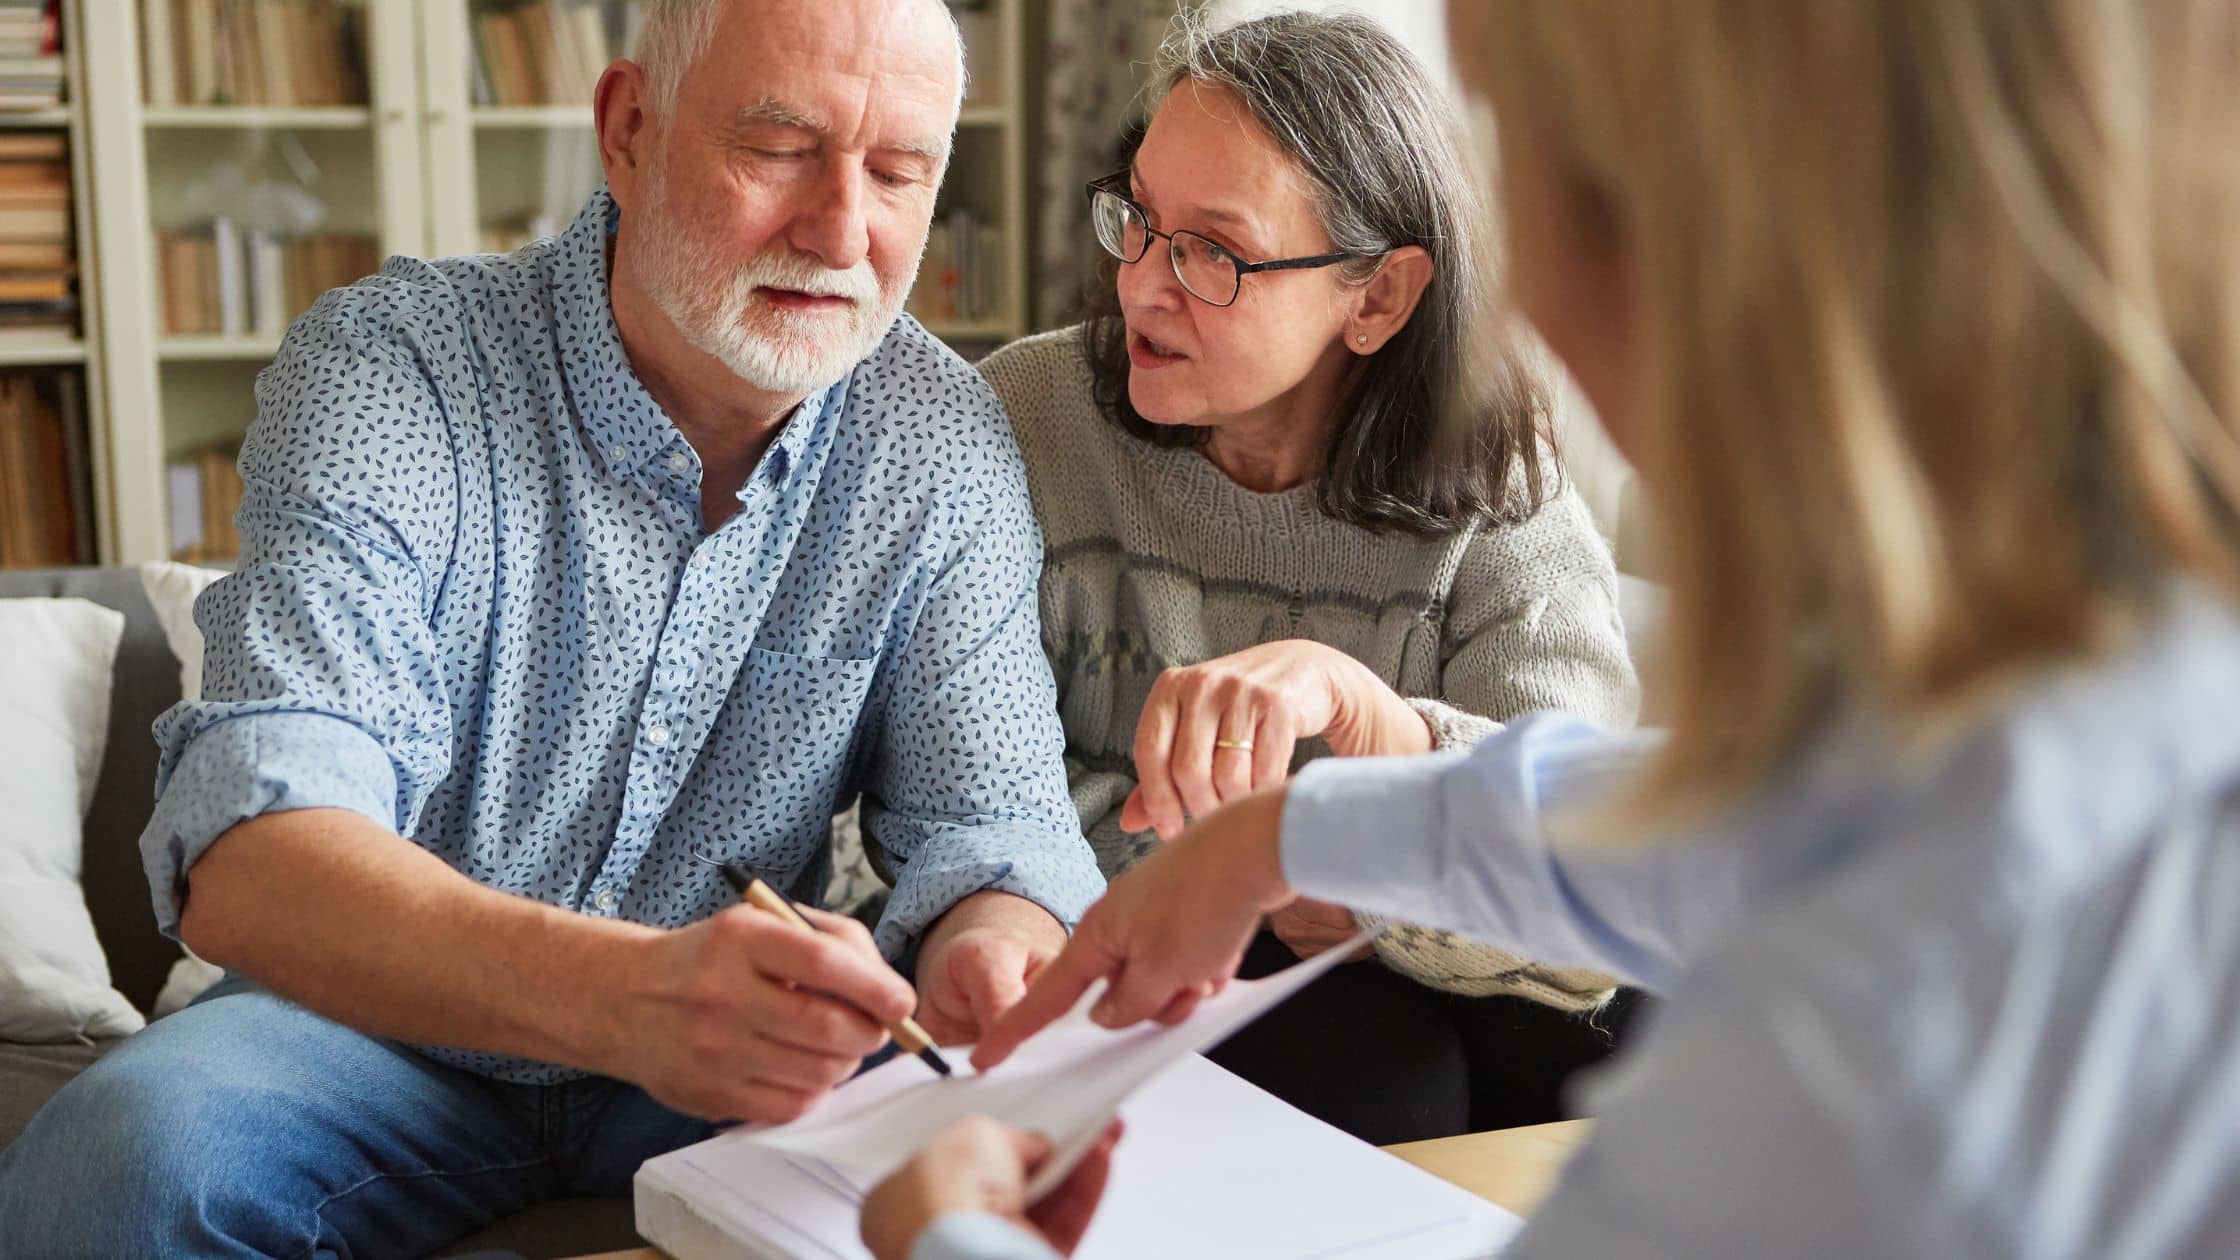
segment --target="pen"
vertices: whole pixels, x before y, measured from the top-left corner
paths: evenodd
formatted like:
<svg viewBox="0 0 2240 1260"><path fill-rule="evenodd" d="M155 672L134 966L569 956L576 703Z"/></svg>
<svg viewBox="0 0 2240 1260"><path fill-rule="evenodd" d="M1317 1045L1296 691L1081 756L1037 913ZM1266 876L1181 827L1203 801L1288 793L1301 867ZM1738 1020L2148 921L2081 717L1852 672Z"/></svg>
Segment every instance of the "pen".
<svg viewBox="0 0 2240 1260"><path fill-rule="evenodd" d="M788 898L737 864L726 862L720 867L723 878L744 902L811 932L819 931ZM953 1069L939 1053L932 1039L912 1018L906 1016L897 1022L885 1025L886 1029L901 1048L914 1054L944 1078L953 1076Z"/></svg>

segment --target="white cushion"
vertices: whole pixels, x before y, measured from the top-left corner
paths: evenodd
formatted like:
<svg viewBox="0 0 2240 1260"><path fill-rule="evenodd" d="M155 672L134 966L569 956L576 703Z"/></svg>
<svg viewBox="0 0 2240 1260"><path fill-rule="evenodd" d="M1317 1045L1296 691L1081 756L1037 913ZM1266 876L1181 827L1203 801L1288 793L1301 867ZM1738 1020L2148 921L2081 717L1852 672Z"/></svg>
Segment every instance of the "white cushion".
<svg viewBox="0 0 2240 1260"><path fill-rule="evenodd" d="M174 963L152 1009L152 1017L159 1019L184 1008L225 975L224 970L202 959L190 950Z"/></svg>
<svg viewBox="0 0 2240 1260"><path fill-rule="evenodd" d="M222 571L173 562L159 562L140 565L143 588L179 667L182 699L199 700L205 643L193 613L194 602L209 584L226 574ZM188 951L172 968L154 1006L153 1015L159 1019L187 1005L224 975L223 970Z"/></svg>
<svg viewBox="0 0 2240 1260"><path fill-rule="evenodd" d="M162 562L140 565L143 588L173 654L179 663L182 698L190 701L199 699L205 641L192 615L195 600L210 583L224 575L223 571L176 563Z"/></svg>
<svg viewBox="0 0 2240 1260"><path fill-rule="evenodd" d="M126 1035L144 1026L139 1013L114 987L80 887L85 815L104 756L114 665L125 622L121 613L78 599L0 599L0 803L0 951L0 1039L22 1042L52 1042Z"/></svg>

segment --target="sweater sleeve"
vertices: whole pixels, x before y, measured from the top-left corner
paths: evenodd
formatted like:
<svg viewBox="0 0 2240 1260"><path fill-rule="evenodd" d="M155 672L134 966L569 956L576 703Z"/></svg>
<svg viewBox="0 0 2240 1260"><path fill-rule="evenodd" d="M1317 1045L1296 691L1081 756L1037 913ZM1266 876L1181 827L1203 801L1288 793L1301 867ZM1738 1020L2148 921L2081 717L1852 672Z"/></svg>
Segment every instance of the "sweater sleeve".
<svg viewBox="0 0 2240 1260"><path fill-rule="evenodd" d="M1444 635L1440 696L1416 699L1443 747L1469 747L1489 733L1487 720L1505 721L1529 712L1561 709L1612 730L1630 728L1637 714L1640 690L1620 621L1615 563L1576 493L1565 489L1528 522L1485 530L1465 549L1456 578Z"/></svg>
<svg viewBox="0 0 2240 1260"><path fill-rule="evenodd" d="M1489 528L1472 541L1461 557L1445 631L1440 696L1406 698L1431 729L1436 750L1472 748L1514 717L1538 710L1563 710L1616 730L1632 725L1638 704L1638 685L1619 619L1614 562L1576 493L1566 488L1525 523ZM1619 981L1593 969L1553 967L1447 932L1409 924L1389 924L1375 947L1385 965L1430 987L1471 996L1510 994L1569 1010L1591 1010L1605 1002ZM1365 927L1383 922L1375 915L1358 914Z"/></svg>

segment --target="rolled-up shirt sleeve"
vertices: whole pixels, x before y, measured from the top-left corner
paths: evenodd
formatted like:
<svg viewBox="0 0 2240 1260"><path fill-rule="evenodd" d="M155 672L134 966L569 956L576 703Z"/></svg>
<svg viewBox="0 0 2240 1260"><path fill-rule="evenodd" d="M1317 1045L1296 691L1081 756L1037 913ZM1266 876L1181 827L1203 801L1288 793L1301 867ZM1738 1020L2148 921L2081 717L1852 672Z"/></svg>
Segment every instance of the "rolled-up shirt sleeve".
<svg viewBox="0 0 2240 1260"><path fill-rule="evenodd" d="M257 387L259 411L239 455L245 495L236 520L241 546L238 568L206 589L194 610L206 644L202 696L185 700L158 719L158 802L140 843L160 929L175 937L193 863L233 825L269 812L320 807L348 809L403 834L449 763L449 714L427 625L456 510L455 463L443 404L405 340L362 314L363 294L332 293L299 322Z"/></svg>
<svg viewBox="0 0 2240 1260"><path fill-rule="evenodd" d="M1000 459L989 467L981 495L958 504L959 537L895 661L885 715L865 793L865 828L896 874L895 890L876 936L892 955L959 900L978 891L1003 891L1035 901L1070 929L1105 886L1071 803L1064 765L1064 742L1049 665L1041 646L1036 596L1042 550L1018 456L1005 437Z"/></svg>
<svg viewBox="0 0 2240 1260"><path fill-rule="evenodd" d="M1550 833L1608 803L1662 742L1659 732L1612 733L1571 715L1543 712L1513 723L1470 749L1408 758L1324 759L1304 768L1287 793L1280 846L1286 878L1303 894L1455 932L1555 965L1594 968L1652 989L1662 988L1680 959L1703 937L1731 919L1745 896L1739 855L1709 839L1674 845L1589 845L1584 836L1557 842Z"/></svg>

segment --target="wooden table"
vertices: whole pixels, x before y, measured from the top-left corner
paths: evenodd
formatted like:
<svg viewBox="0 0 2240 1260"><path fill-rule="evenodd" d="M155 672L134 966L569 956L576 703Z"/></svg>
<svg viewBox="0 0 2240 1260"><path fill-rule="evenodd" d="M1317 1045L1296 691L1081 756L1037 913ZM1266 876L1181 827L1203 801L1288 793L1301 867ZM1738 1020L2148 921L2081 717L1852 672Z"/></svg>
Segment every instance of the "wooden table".
<svg viewBox="0 0 2240 1260"><path fill-rule="evenodd" d="M1418 1167L1521 1216L1530 1217L1553 1188L1567 1160L1591 1130L1591 1121L1574 1120L1391 1146L1384 1149Z"/></svg>
<svg viewBox="0 0 2240 1260"><path fill-rule="evenodd" d="M1531 1216L1553 1187L1566 1161L1590 1130L1591 1121L1576 1120L1398 1145L1384 1148L1398 1157L1521 1216ZM651 1247L608 1253L582 1260L663 1260L662 1253Z"/></svg>

